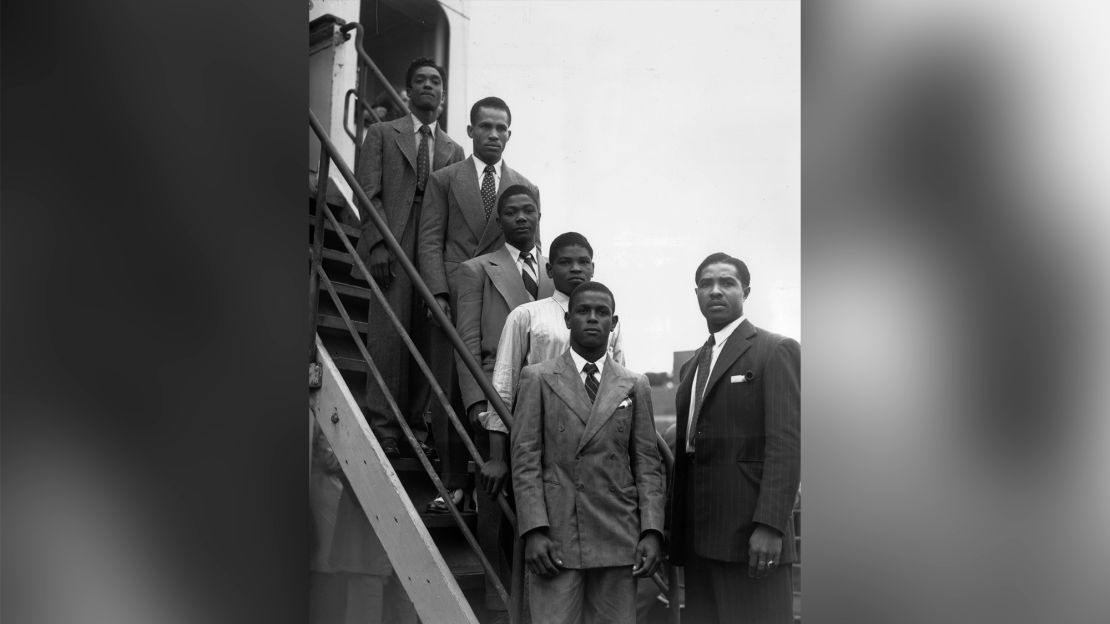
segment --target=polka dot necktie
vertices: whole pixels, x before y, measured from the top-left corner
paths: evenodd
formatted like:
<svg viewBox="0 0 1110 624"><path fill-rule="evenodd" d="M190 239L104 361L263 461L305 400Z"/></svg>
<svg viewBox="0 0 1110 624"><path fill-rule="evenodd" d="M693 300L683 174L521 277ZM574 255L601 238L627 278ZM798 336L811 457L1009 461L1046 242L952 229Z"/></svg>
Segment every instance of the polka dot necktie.
<svg viewBox="0 0 1110 624"><path fill-rule="evenodd" d="M599 387L599 381L597 377L598 369L595 363L589 362L583 366L583 371L586 375L585 383L585 387L591 403L595 401Z"/></svg>
<svg viewBox="0 0 1110 624"><path fill-rule="evenodd" d="M534 260L532 254L528 252L521 252L520 256L523 265L522 270L522 278L525 288L530 294L533 300L538 299L538 285L536 281L536 273L534 265Z"/></svg>
<svg viewBox="0 0 1110 624"><path fill-rule="evenodd" d="M481 196L485 213L485 218L488 221L493 211L496 195L496 189L494 176L495 168L491 165L485 166L481 187Z"/></svg>
<svg viewBox="0 0 1110 624"><path fill-rule="evenodd" d="M420 140L417 159L417 189L422 192L425 189L430 168L429 159L429 148L428 144L431 133L429 126L423 125L419 128Z"/></svg>

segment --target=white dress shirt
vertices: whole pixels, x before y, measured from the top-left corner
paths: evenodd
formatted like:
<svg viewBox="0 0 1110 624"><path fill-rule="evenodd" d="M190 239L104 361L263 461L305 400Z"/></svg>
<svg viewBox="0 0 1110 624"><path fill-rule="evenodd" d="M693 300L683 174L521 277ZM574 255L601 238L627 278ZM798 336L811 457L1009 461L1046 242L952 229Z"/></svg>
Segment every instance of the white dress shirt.
<svg viewBox="0 0 1110 624"><path fill-rule="evenodd" d="M487 164L475 155L472 160L475 167L479 189L481 188L484 175L484 171ZM499 159L498 162L493 164L494 170L494 186L495 190L500 188L500 184L502 171L503 159Z"/></svg>
<svg viewBox="0 0 1110 624"><path fill-rule="evenodd" d="M569 352L575 364L580 379L584 386L587 376L583 369L588 362L585 358L579 355L572 347ZM602 373L604 369L605 360L604 356L594 363L598 368L597 379L600 384L600 382Z"/></svg>
<svg viewBox="0 0 1110 624"><path fill-rule="evenodd" d="M428 151L429 173L435 170L434 166L435 138L437 130L437 122L433 121L431 124L427 124L431 131L431 135L428 138ZM416 154L419 155L420 142L421 138L419 130L424 123L415 116L410 114L412 120L414 125L414 140L416 148Z"/></svg>
<svg viewBox="0 0 1110 624"><path fill-rule="evenodd" d="M742 315L730 323L720 330L712 334L715 342L711 352L710 371L710 376L724 345L731 335L744 320L746 316ZM697 390L697 369L696 366L693 375L694 382L691 387L690 404L689 410L687 416L687 432L686 451L690 453L694 452L693 441L695 432L690 427L693 418L695 405L695 394Z"/></svg>
<svg viewBox="0 0 1110 624"><path fill-rule="evenodd" d="M539 251L534 245L531 249L523 250L519 249L506 241L505 247L511 256L514 258L518 275L524 270L525 262L521 259L520 254L526 252L532 254L533 263L532 272L535 276L537 284L539 283L538 272Z"/></svg>

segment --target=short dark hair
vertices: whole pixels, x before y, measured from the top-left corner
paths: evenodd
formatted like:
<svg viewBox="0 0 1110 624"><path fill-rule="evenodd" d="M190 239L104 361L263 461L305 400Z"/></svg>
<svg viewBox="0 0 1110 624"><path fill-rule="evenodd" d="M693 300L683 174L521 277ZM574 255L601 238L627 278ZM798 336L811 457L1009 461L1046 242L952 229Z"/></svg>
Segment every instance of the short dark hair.
<svg viewBox="0 0 1110 624"><path fill-rule="evenodd" d="M723 252L719 252L708 255L698 267L695 273L695 285L699 281L701 272L709 265L720 263L730 264L736 268L737 273L741 280L742 286L746 288L750 286L750 274L748 268L744 262Z"/></svg>
<svg viewBox="0 0 1110 624"><path fill-rule="evenodd" d="M491 96L481 99L474 103L470 111L470 122L472 125L476 123L479 109L484 108L488 108L506 111L508 124L511 126L511 112L507 104L500 98Z"/></svg>
<svg viewBox="0 0 1110 624"><path fill-rule="evenodd" d="M572 246L581 246L588 250L592 260L594 251L586 237L579 233L575 232L567 232L557 236L550 245L548 259L554 262L560 252L567 247Z"/></svg>
<svg viewBox="0 0 1110 624"><path fill-rule="evenodd" d="M442 82L445 84L447 80L446 72L444 68L438 65L434 60L427 57L418 57L411 62L406 72L405 87L412 88L412 81L417 70L422 67L431 67L438 72Z"/></svg>
<svg viewBox="0 0 1110 624"><path fill-rule="evenodd" d="M615 312L615 298L611 290L602 283L593 281L588 281L577 286L570 295L568 303L568 310L572 309L574 300L580 293L589 292L603 293L609 296L612 304L612 311Z"/></svg>
<svg viewBox="0 0 1110 624"><path fill-rule="evenodd" d="M508 199L513 196L524 195L528 196L536 205L538 211L539 207L539 202L534 192L530 187L520 184L516 184L510 186L504 190L498 199L496 213L500 215L501 210Z"/></svg>

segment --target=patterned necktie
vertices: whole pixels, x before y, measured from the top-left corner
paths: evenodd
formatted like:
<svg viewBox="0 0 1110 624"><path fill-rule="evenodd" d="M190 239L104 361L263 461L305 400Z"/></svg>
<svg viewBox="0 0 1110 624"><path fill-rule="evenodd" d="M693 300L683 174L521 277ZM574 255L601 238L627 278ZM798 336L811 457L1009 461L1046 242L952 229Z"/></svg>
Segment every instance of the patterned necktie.
<svg viewBox="0 0 1110 624"><path fill-rule="evenodd" d="M488 221L493 211L496 197L496 189L494 176L495 168L491 165L485 166L481 187L481 196L485 213L485 218Z"/></svg>
<svg viewBox="0 0 1110 624"><path fill-rule="evenodd" d="M417 159L417 189L422 192L425 189L430 167L429 162L429 148L428 144L431 133L429 126L423 124L419 129L420 138Z"/></svg>
<svg viewBox="0 0 1110 624"><path fill-rule="evenodd" d="M522 278L525 288L530 294L533 300L538 299L538 285L536 279L536 275L533 257L529 252L521 252L520 257L523 262L522 274Z"/></svg>
<svg viewBox="0 0 1110 624"><path fill-rule="evenodd" d="M584 365L582 370L586 374L585 387L591 403L595 401L599 387L599 381L596 376L598 369L595 363L589 362Z"/></svg>
<svg viewBox="0 0 1110 624"><path fill-rule="evenodd" d="M693 448L697 422L702 405L706 385L710 373L712 352L715 344L715 337L711 334L706 344L699 355L694 400L694 411L689 423L687 438L689 447Z"/></svg>

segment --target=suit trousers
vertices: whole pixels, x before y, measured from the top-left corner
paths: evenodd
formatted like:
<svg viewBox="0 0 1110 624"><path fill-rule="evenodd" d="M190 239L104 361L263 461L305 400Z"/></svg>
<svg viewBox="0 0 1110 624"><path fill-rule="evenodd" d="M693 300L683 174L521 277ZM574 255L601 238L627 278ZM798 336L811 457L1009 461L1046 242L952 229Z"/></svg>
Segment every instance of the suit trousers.
<svg viewBox="0 0 1110 624"><path fill-rule="evenodd" d="M422 442L427 439L428 430L422 407L414 406L410 400L414 380L422 378L419 374L412 375L410 369L414 367L410 353L392 322L386 316L386 312L376 296L371 295L368 308L367 349L384 382L387 389L418 440ZM368 423L379 439L391 438L403 444L404 436L384 392L371 375L367 375L366 398L366 410ZM423 313L423 309L413 305L414 288L410 276L395 264L395 275L388 287L382 289L389 307L411 337L413 330L413 317L415 312ZM415 257L415 220L402 233L399 243L411 259ZM357 254L367 263L370 251L363 242L364 236L356 247ZM354 267L351 275L361 280L363 275ZM413 211L419 207L414 202Z"/></svg>
<svg viewBox="0 0 1110 624"><path fill-rule="evenodd" d="M748 577L748 563L727 562L705 559L688 550L686 555L685 578L685 612L683 616L683 624L728 624L739 622L746 624L790 624L793 620L792 565L779 566L764 578L759 580Z"/></svg>
<svg viewBox="0 0 1110 624"><path fill-rule="evenodd" d="M685 613L682 620L687 624L730 624L734 622L749 624L790 624L793 620L792 565L781 565L762 579L749 578L747 562L731 562L707 559L696 554L693 535L697 529L697 518L693 517L693 500L687 500L687 516L685 542ZM694 492L694 470L688 475L687 492Z"/></svg>
<svg viewBox="0 0 1110 624"><path fill-rule="evenodd" d="M441 461L441 478L448 489L466 488L469 484L468 462L470 458L461 438L451 423L446 411L427 380L414 361L410 373L412 394L410 400L413 410L419 410L430 425L437 452ZM443 329L435 325L428 316L426 302L414 291L413 312L413 332L416 345L452 408L464 426L467 426L467 415L462 406L462 400L454 364L454 348Z"/></svg>
<svg viewBox="0 0 1110 624"><path fill-rule="evenodd" d="M488 495L479 482L475 487L477 502L477 538L484 554L498 574L506 590L511 592L511 564L515 535L513 528L502 512L496 497ZM487 578L485 594L485 603L488 611L506 611L507 608ZM475 425L474 439L477 450L484 458L488 458L490 452L489 433L478 425Z"/></svg>
<svg viewBox="0 0 1110 624"><path fill-rule="evenodd" d="M532 624L636 624L636 579L632 575L630 566L609 567L582 569L563 569L554 577L546 578L527 573L528 595Z"/></svg>

